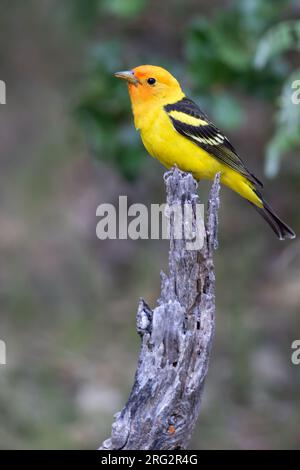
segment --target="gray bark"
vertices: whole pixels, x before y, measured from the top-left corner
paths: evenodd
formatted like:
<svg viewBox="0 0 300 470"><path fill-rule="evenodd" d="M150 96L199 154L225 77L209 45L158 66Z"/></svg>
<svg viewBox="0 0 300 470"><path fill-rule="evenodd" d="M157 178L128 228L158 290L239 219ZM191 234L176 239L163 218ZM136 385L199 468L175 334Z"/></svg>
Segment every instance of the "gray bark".
<svg viewBox="0 0 300 470"><path fill-rule="evenodd" d="M217 246L217 213L219 205L219 175L217 175L211 188L204 232L204 244L200 250L187 249L187 239L175 239L174 217L170 215L170 232L169 275L161 273L161 295L157 306L153 311L142 298L139 303L137 315L137 330L142 340L137 369L132 390L126 405L115 417L110 438L102 443L100 450L183 449L188 445L199 414L205 378L208 370L208 365L215 325L215 279L213 259L213 253ZM199 204L197 193L197 184L191 175L174 168L165 174L168 207L180 206L182 210L188 205L193 208L193 227L199 226L199 219L196 223L196 204Z"/></svg>

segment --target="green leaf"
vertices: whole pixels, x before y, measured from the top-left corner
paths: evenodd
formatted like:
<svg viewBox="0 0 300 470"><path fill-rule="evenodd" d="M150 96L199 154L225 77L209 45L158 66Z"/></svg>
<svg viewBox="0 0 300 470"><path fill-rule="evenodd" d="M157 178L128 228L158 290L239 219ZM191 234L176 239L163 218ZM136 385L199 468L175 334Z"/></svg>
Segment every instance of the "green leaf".
<svg viewBox="0 0 300 470"><path fill-rule="evenodd" d="M292 49L300 50L300 20L291 20L282 22L271 28L262 38L258 44L254 60L255 67L259 69L264 67L272 58Z"/></svg>

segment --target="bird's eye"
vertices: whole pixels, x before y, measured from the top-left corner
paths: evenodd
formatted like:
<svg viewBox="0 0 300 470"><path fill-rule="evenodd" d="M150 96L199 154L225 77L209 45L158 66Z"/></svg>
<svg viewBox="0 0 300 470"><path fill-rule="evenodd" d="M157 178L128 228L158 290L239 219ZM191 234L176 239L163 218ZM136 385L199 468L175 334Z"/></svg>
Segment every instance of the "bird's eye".
<svg viewBox="0 0 300 470"><path fill-rule="evenodd" d="M149 78L148 77L147 82L149 85L154 85L156 83L156 79L154 78Z"/></svg>

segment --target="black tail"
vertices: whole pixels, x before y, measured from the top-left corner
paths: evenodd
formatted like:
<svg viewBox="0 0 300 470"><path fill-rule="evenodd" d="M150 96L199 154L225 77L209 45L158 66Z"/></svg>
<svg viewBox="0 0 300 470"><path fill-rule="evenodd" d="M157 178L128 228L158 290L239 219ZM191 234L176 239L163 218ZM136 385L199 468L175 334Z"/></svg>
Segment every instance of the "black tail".
<svg viewBox="0 0 300 470"><path fill-rule="evenodd" d="M278 217L269 205L262 197L259 193L263 203L263 208L260 208L255 205L251 203L253 206L262 216L268 223L280 240L288 239L292 239L296 237L296 235L294 231Z"/></svg>

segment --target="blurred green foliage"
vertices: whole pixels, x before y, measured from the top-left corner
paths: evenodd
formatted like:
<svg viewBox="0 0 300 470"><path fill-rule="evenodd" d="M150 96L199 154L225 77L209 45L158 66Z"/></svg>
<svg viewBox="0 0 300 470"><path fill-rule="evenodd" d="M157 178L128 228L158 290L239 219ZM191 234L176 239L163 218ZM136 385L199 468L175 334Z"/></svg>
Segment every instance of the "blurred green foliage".
<svg viewBox="0 0 300 470"><path fill-rule="evenodd" d="M282 54L294 50L300 52L300 21L283 21L272 27L260 40L257 49L255 59L255 64L258 70L266 70L266 66L280 62L288 77L283 80L282 88L277 100L276 127L275 132L267 147L266 154L266 172L268 176L272 177L278 174L281 158L283 154L291 150L300 148L300 105L292 101L293 82L300 78L300 69L292 70L288 61L282 58Z"/></svg>
<svg viewBox="0 0 300 470"><path fill-rule="evenodd" d="M96 156L101 156L104 161L111 162L118 168L124 176L130 179L135 176L142 161L139 138L128 118L129 111L128 98L124 90L124 84L114 78L113 73L120 68L119 60L121 46L117 43L112 42L94 47L90 53L90 60L88 66L87 78L79 102L75 108L75 113L85 129L89 140L90 147Z"/></svg>
<svg viewBox="0 0 300 470"><path fill-rule="evenodd" d="M300 142L299 107L293 105L288 97L291 81L285 79L293 67L289 58L283 58L281 54L293 47L299 48L300 27L298 21L285 21L277 24L279 19L288 14L294 3L290 0L267 2L263 0L242 0L234 2L230 9L218 9L212 18L199 15L188 24L183 46L186 64L192 86L192 92L204 108L224 130L238 128L244 120L244 112L236 93L249 94L277 106L277 113L274 124L275 132L266 150L267 161L266 170L268 176L274 176L278 171L280 158L282 154L298 146ZM126 51L126 44L95 40L96 45L91 46L86 82L80 95L76 113L86 131L90 145L96 156L115 165L124 176L131 179L137 175L143 160L144 151L133 128L124 84L118 83L112 76L113 72L122 68ZM96 21L98 15L115 15L128 18L123 27L129 32L131 26L130 19L147 8L147 2L141 0L102 2L93 0L86 9L86 2L76 0L75 9L77 16L84 22ZM171 70L182 69L182 63L177 59L172 62ZM168 67L168 59L161 57L159 62ZM145 53L144 62L149 60L149 54ZM123 66L131 66L136 64L130 63Z"/></svg>
<svg viewBox="0 0 300 470"><path fill-rule="evenodd" d="M260 28L253 28L249 16L244 14L241 7L244 2L239 2L234 9L222 10L214 16L212 20L205 18L200 18L194 21L188 35L186 48L188 63L195 82L195 88L204 94L216 87L230 87L231 91L235 87L241 88L250 93L258 94L265 97L269 97L273 94L280 79L280 71L274 67L266 71L256 70L253 63L253 57L256 47L256 42L260 35ZM267 25L270 20L268 15L266 15L264 24Z"/></svg>

